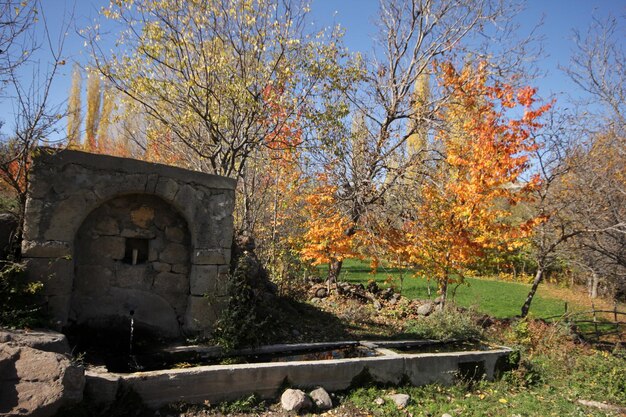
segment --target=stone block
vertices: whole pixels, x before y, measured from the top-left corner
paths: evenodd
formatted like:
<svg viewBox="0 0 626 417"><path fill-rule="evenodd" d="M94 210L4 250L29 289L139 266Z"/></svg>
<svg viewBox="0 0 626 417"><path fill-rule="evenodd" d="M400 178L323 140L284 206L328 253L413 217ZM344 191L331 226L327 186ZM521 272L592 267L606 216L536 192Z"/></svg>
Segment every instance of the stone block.
<svg viewBox="0 0 626 417"><path fill-rule="evenodd" d="M92 188L94 181L99 181L102 177L102 173L95 173L83 166L76 164L68 164L61 167L50 166L47 172L52 191L58 196L65 196L73 194L81 190ZM67 180L71 178L71 182Z"/></svg>
<svg viewBox="0 0 626 417"><path fill-rule="evenodd" d="M166 244L162 236L158 235L154 238L149 241L149 247L148 262L156 262L159 258L159 254L164 248Z"/></svg>
<svg viewBox="0 0 626 417"><path fill-rule="evenodd" d="M119 225L116 219L109 217L104 217L99 220L96 224L94 231L101 235L119 235Z"/></svg>
<svg viewBox="0 0 626 417"><path fill-rule="evenodd" d="M89 252L85 255L89 258L97 259L99 257L107 259L122 260L125 256L125 245L126 241L124 237L110 236L103 236L93 240L88 244L89 248Z"/></svg>
<svg viewBox="0 0 626 417"><path fill-rule="evenodd" d="M23 239L28 240L36 240L39 238L40 230L40 224L44 207L43 201L29 197L26 202L24 217L28 220L24 222Z"/></svg>
<svg viewBox="0 0 626 417"><path fill-rule="evenodd" d="M149 229L137 228L124 228L120 234L122 237L129 238L154 239L156 235L153 231Z"/></svg>
<svg viewBox="0 0 626 417"><path fill-rule="evenodd" d="M167 239L173 242L180 243L182 243L185 239L185 233L181 228L177 227L170 226L165 228L165 235Z"/></svg>
<svg viewBox="0 0 626 417"><path fill-rule="evenodd" d="M189 279L184 275L165 272L161 272L155 277L152 289L170 304L176 310L177 314L182 316L185 312L184 310L186 306L187 296L189 293Z"/></svg>
<svg viewBox="0 0 626 417"><path fill-rule="evenodd" d="M223 220L220 225L220 231L218 241L219 246L226 249L231 249L233 241L234 225L234 221L231 215L230 218Z"/></svg>
<svg viewBox="0 0 626 417"><path fill-rule="evenodd" d="M187 310L185 315L184 330L192 333L199 332L205 332L210 331L212 324L216 321L227 302L227 300L216 298L191 295L188 297Z"/></svg>
<svg viewBox="0 0 626 417"><path fill-rule="evenodd" d="M132 223L142 229L148 228L153 222L155 214L154 208L146 205L142 205L142 206L136 209L130 211L130 215Z"/></svg>
<svg viewBox="0 0 626 417"><path fill-rule="evenodd" d="M170 272L172 269L172 265L167 263L159 262L152 262L151 264L153 269L157 272ZM177 272L179 271L175 271L173 272Z"/></svg>
<svg viewBox="0 0 626 417"><path fill-rule="evenodd" d="M47 221L49 225L48 229L41 231L45 240L54 240L69 241L73 240L83 215L87 214L93 206L96 199L94 194L90 191L84 191L70 196L64 200L60 201L53 210ZM76 215L79 213L83 214L80 216ZM41 220L41 224L46 223Z"/></svg>
<svg viewBox="0 0 626 417"><path fill-rule="evenodd" d="M147 175L143 174L128 174L116 173L113 170L113 173L107 175L99 181L95 181L94 191L100 200L107 200L113 197L121 194L136 193L144 193L147 181Z"/></svg>
<svg viewBox="0 0 626 417"><path fill-rule="evenodd" d="M157 184L159 180L159 175L157 174L150 174L147 176L147 180L145 190L146 193L154 194L156 189Z"/></svg>
<svg viewBox="0 0 626 417"><path fill-rule="evenodd" d="M30 198L41 199L46 197L51 190L51 185L47 178L53 178L53 176L46 175L40 171L40 175L33 176L33 175L30 176L29 181L30 185L28 190L28 194ZM51 171L47 170L48 174Z"/></svg>
<svg viewBox="0 0 626 417"><path fill-rule="evenodd" d="M139 265L120 264L116 265L115 276L111 283L115 287L149 291L152 285L152 276L148 272L147 265Z"/></svg>
<svg viewBox="0 0 626 417"><path fill-rule="evenodd" d="M168 213L161 210L156 213L154 221L155 226L160 230L164 230L169 226L173 225L175 222L174 218Z"/></svg>
<svg viewBox="0 0 626 417"><path fill-rule="evenodd" d="M231 215L233 209L231 200L228 194L224 192L220 193L211 195L209 204L209 208L211 212L211 216L213 220L218 222L221 220L226 218Z"/></svg>
<svg viewBox="0 0 626 417"><path fill-rule="evenodd" d="M114 274L110 269L99 265L77 265L75 269L74 286L74 290L82 293L95 295L106 293L113 282Z"/></svg>
<svg viewBox="0 0 626 417"><path fill-rule="evenodd" d="M174 203L184 214L187 219L194 219L196 210L198 205L198 201L197 194L191 185L185 184L180 187L174 199Z"/></svg>
<svg viewBox="0 0 626 417"><path fill-rule="evenodd" d="M118 375L105 372L99 372L91 370L87 370L85 373L86 384L85 385L85 396L98 404L109 404L114 403L119 386L120 376Z"/></svg>
<svg viewBox="0 0 626 417"><path fill-rule="evenodd" d="M190 282L190 294L200 296L205 294L209 294L213 295L218 277L218 266L214 265L193 265L191 269L191 273L189 278Z"/></svg>
<svg viewBox="0 0 626 417"><path fill-rule="evenodd" d="M22 256L30 258L55 258L70 257L72 254L71 244L66 241L34 241L24 240L22 243Z"/></svg>
<svg viewBox="0 0 626 417"><path fill-rule="evenodd" d="M172 272L181 274L185 274L185 275L189 273L189 265L187 264L173 264L171 268Z"/></svg>
<svg viewBox="0 0 626 417"><path fill-rule="evenodd" d="M172 201L178 192L179 186L175 180L161 177L156 184L155 193L163 198L168 201Z"/></svg>
<svg viewBox="0 0 626 417"><path fill-rule="evenodd" d="M159 255L159 260L167 263L174 264L185 263L189 261L189 252L186 246L176 243L169 243L163 250Z"/></svg>
<svg viewBox="0 0 626 417"><path fill-rule="evenodd" d="M194 252L194 256L193 263L200 265L222 265L230 263L230 249L196 249Z"/></svg>
<svg viewBox="0 0 626 417"><path fill-rule="evenodd" d="M189 289L188 282L188 278L182 274L178 274L169 272L162 272L157 274L154 280L154 288L157 292L161 292L165 293L170 292L179 294L181 293L188 294Z"/></svg>

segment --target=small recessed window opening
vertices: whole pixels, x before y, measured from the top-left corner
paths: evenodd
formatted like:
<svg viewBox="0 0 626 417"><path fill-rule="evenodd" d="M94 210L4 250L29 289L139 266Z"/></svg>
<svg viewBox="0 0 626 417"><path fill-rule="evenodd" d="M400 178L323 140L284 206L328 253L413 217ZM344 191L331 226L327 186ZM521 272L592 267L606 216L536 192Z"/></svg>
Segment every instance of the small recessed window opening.
<svg viewBox="0 0 626 417"><path fill-rule="evenodd" d="M147 262L148 258L149 250L149 239L133 238L126 238L125 247L125 256L122 262L133 265L141 264Z"/></svg>

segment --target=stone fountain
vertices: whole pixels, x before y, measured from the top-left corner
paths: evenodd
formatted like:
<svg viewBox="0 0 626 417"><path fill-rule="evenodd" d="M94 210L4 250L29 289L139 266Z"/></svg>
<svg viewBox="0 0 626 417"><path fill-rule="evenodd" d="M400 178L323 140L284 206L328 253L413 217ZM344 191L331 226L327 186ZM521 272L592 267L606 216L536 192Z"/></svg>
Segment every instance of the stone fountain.
<svg viewBox="0 0 626 417"><path fill-rule="evenodd" d="M98 327L120 326L128 330L129 312L133 311L135 325L165 338L177 338L210 331L226 300L233 227L233 214L235 180L143 161L68 150L59 151L39 148L34 158L31 170L22 249L29 280L43 282L47 309L60 330L75 325Z"/></svg>

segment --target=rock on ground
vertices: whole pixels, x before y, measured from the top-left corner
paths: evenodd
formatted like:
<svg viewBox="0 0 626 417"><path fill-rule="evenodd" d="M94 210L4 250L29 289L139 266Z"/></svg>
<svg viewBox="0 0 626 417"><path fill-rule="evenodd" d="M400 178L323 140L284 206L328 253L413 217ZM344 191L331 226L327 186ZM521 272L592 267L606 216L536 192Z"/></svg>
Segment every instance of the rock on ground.
<svg viewBox="0 0 626 417"><path fill-rule="evenodd" d="M434 304L429 302L426 302L418 307L416 311L418 315L424 316L428 316L429 315L433 312L434 308Z"/></svg>
<svg viewBox="0 0 626 417"><path fill-rule="evenodd" d="M333 405L332 400L327 392L324 388L321 387L311 391L309 395L319 410L323 410L330 409Z"/></svg>
<svg viewBox="0 0 626 417"><path fill-rule="evenodd" d="M72 364L69 359L62 355L57 353L43 351L24 346L12 346L7 343L0 343L0 415L46 417L54 415L62 405L71 402L78 402L82 400L85 379L83 368Z"/></svg>
<svg viewBox="0 0 626 417"><path fill-rule="evenodd" d="M282 408L288 411L295 411L297 412L301 410L306 409L311 407L311 401L303 391L295 389L288 389L281 395L281 404Z"/></svg>
<svg viewBox="0 0 626 417"><path fill-rule="evenodd" d="M405 408L409 403L410 399L410 396L406 394L395 394L393 395L388 395L387 398L388 398L394 402L399 409Z"/></svg>

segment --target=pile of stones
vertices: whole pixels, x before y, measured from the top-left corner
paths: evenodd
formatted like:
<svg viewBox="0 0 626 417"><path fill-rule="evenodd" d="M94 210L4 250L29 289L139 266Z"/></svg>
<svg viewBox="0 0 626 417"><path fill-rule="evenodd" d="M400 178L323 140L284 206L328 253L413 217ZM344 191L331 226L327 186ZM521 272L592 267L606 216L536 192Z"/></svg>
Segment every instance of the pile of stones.
<svg viewBox="0 0 626 417"><path fill-rule="evenodd" d="M381 289L377 283L372 281L366 286L360 283L354 284L346 282L338 282L331 287L331 291L343 298L356 300L364 304L372 304L376 310L381 310L384 308L392 308L402 302L407 303L408 311L412 311L419 316L427 316L434 312L442 302L442 298L437 298L433 300L409 300L405 298L391 287ZM328 285L323 283L313 283L308 291L310 302L314 304L319 303L331 295Z"/></svg>

